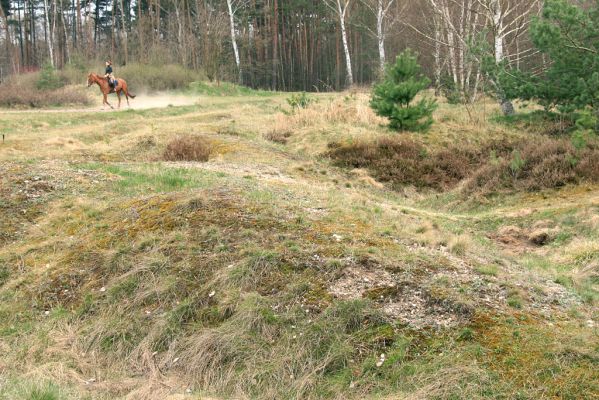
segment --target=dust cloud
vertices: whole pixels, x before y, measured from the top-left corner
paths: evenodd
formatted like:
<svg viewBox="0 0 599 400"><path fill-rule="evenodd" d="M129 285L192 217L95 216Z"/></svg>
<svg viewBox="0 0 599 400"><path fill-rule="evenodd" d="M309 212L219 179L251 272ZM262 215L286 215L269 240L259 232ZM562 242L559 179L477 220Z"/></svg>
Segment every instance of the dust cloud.
<svg viewBox="0 0 599 400"><path fill-rule="evenodd" d="M131 109L137 110L155 108L163 108L171 106L182 106L193 105L198 102L198 98L196 97L181 95L176 95L169 93L154 93L150 94L140 93L135 93L137 98L129 100ZM121 106L121 109L127 110L127 105L123 95ZM112 105L118 104L118 100L114 99L109 99Z"/></svg>

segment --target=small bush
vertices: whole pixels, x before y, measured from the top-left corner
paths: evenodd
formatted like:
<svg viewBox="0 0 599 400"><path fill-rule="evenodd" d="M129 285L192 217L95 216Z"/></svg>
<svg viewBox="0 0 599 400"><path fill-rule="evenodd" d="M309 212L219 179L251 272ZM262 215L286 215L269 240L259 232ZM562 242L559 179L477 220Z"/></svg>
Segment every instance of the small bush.
<svg viewBox="0 0 599 400"><path fill-rule="evenodd" d="M287 103L291 106L294 111L299 108L303 109L308 107L312 103L315 101L313 97L308 96L306 92L296 93L291 95L290 97L286 99Z"/></svg>
<svg viewBox="0 0 599 400"><path fill-rule="evenodd" d="M171 141L167 146L163 154L163 159L166 161L198 161L203 162L208 161L211 151L211 145L206 139L200 136L194 136L188 135L186 136L180 136Z"/></svg>
<svg viewBox="0 0 599 400"><path fill-rule="evenodd" d="M277 129L274 129L264 134L264 138L270 141L281 144L287 144L288 140L288 139L292 134L290 130L286 129L281 130Z"/></svg>
<svg viewBox="0 0 599 400"><path fill-rule="evenodd" d="M558 188L568 184L576 184L584 181L599 182L599 146L590 144L585 148L577 150L569 139L555 139L545 138L540 140L523 141L514 145L511 154L504 154L499 156L495 163L490 163L473 172L472 176L465 188L466 192L473 193L489 194L502 189L512 189L534 191L549 188Z"/></svg>
<svg viewBox="0 0 599 400"><path fill-rule="evenodd" d="M43 65L39 75L38 79L36 83L36 88L39 90L52 90L57 89L62 87L66 84L60 77L52 65L48 63Z"/></svg>
<svg viewBox="0 0 599 400"><path fill-rule="evenodd" d="M8 280L10 276L10 272L7 266L2 264L0 264L0 286L4 285Z"/></svg>

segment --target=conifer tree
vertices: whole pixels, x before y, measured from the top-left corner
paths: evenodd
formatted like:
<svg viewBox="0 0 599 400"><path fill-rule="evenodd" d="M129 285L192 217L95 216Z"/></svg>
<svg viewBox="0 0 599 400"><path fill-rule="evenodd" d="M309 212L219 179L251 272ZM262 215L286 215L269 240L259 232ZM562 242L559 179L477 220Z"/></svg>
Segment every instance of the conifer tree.
<svg viewBox="0 0 599 400"><path fill-rule="evenodd" d="M399 131L425 131L433 124L432 114L437 106L435 100L424 98L413 104L413 102L418 93L427 88L431 81L423 75L416 56L409 50L398 55L394 64L387 67L385 79L374 87L373 94L370 104L377 115L388 118L390 128Z"/></svg>
<svg viewBox="0 0 599 400"><path fill-rule="evenodd" d="M498 77L510 97L536 101L544 106L548 110L554 109L566 113L589 108L599 115L599 3L594 2L585 7L572 3L567 0L546 0L540 17L533 20L530 29L530 34L532 41L540 53L544 54L549 62L541 73L533 74L510 69L506 66L498 70Z"/></svg>

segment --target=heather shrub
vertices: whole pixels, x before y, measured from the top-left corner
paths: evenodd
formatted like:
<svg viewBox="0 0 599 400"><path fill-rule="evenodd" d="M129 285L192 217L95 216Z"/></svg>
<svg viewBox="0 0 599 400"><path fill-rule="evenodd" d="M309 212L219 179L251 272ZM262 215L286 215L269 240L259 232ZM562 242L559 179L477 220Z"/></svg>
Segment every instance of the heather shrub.
<svg viewBox="0 0 599 400"><path fill-rule="evenodd" d="M578 149L573 145L571 140L564 138L559 139L543 138L542 139L528 140L517 143L510 154L505 154L493 163L489 163L474 171L464 189L467 193L476 193L487 194L503 190L518 190L535 191L550 188L557 188L570 184L576 184L584 181L599 182L599 145L591 143L583 148Z"/></svg>
<svg viewBox="0 0 599 400"><path fill-rule="evenodd" d="M474 149L462 147L433 152L429 152L424 146L408 138L398 137L385 137L372 142L360 142L349 144L329 144L329 155L337 166L352 168L366 168L379 181L388 183L395 187L406 185L413 185L420 188L428 187L440 190L451 188L471 173L473 166L480 162L480 153Z"/></svg>
<svg viewBox="0 0 599 400"><path fill-rule="evenodd" d="M437 190L449 190L464 182L461 192L466 195L473 194L487 195L501 191L519 190L534 191L551 188L558 188L568 184L576 184L586 181L599 183L599 146L596 141L588 143L584 148L576 148L569 139L538 138L516 142L502 141L490 142L476 147L460 145L438 150L430 150L412 139L403 137L386 137L373 141L362 141L344 144L334 143L329 144L328 155L336 166L347 168L366 168L374 178L395 188L410 185L420 188L431 188Z"/></svg>
<svg viewBox="0 0 599 400"><path fill-rule="evenodd" d="M186 135L184 136L180 136L169 142L163 154L163 159L166 161L198 161L203 162L208 161L211 151L211 145L206 138L199 136Z"/></svg>

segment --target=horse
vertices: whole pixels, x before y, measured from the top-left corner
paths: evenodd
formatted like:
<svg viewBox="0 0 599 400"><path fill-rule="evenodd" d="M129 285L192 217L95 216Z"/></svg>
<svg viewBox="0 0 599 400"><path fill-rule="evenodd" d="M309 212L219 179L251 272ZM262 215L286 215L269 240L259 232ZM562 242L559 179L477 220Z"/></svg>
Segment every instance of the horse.
<svg viewBox="0 0 599 400"><path fill-rule="evenodd" d="M109 84L107 78L94 73L89 73L87 81L87 87L89 87L95 83L98 84L103 95L103 107L106 103L112 110L113 108L107 100L107 95L113 92L117 94L118 100L118 107L120 110L121 100L121 94L125 95L127 102L128 107L129 105L129 97L134 99L136 96L128 92L127 84L125 80L119 78L117 86L113 89Z"/></svg>

